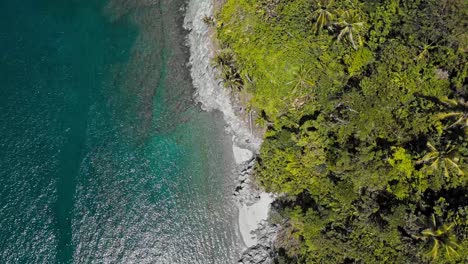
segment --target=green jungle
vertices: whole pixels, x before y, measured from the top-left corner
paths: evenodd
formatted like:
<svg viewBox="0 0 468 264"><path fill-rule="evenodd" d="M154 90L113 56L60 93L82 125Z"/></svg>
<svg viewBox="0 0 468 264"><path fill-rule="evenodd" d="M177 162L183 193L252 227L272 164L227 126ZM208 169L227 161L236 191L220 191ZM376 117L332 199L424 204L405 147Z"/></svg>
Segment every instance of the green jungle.
<svg viewBox="0 0 468 264"><path fill-rule="evenodd" d="M265 128L264 141L257 161L255 180L262 188L280 195L272 221L282 225L276 241L276 263L468 263L468 78L468 0L227 0L215 16L204 18L216 32L220 50L212 62L228 90L249 96L248 108L258 113L257 124Z"/></svg>

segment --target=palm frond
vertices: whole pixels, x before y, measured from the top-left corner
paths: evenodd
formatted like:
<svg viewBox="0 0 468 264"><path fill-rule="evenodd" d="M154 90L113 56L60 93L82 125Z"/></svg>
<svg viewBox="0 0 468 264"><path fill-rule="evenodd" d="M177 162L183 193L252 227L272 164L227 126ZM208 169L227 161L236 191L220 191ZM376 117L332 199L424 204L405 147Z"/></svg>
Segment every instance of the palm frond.
<svg viewBox="0 0 468 264"><path fill-rule="evenodd" d="M445 161L449 163L453 169L454 168L456 170L458 175L463 176L464 174L464 173L460 168L455 162L448 158L445 158Z"/></svg>
<svg viewBox="0 0 468 264"><path fill-rule="evenodd" d="M438 157L438 152L431 152L427 154L422 158L415 163L417 164L423 164L429 162L434 159Z"/></svg>
<svg viewBox="0 0 468 264"><path fill-rule="evenodd" d="M453 117L457 117L463 114L459 112L451 112L449 113L443 113L436 115L436 118L441 120L444 119L450 118Z"/></svg>
<svg viewBox="0 0 468 264"><path fill-rule="evenodd" d="M436 148L429 142L427 142L426 145L430 150L434 152L438 152Z"/></svg>
<svg viewBox="0 0 468 264"><path fill-rule="evenodd" d="M429 254L430 254L433 259L437 259L439 254L439 242L438 240L434 240L434 244L432 248L432 249Z"/></svg>
<svg viewBox="0 0 468 264"><path fill-rule="evenodd" d="M445 163L443 167L444 169L444 175L447 179L448 178L450 174L449 175L448 167Z"/></svg>

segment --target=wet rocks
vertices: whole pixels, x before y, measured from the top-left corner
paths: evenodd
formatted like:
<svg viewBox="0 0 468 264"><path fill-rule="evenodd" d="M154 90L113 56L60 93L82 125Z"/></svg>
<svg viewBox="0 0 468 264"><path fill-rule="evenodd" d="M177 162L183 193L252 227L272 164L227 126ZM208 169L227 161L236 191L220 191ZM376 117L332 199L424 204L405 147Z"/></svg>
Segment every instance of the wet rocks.
<svg viewBox="0 0 468 264"><path fill-rule="evenodd" d="M237 178L233 193L234 198L240 208L251 207L243 212L258 214L245 216L247 220L256 218L261 210L255 206L249 207L259 202L265 193L255 186L251 180L254 165L255 155L259 151L262 140L261 134L257 135L252 123L252 113L247 118L245 110L240 101L232 96L228 90L223 88L216 76L216 71L211 65L211 60L216 53L217 48L214 40L215 32L203 21L204 17L213 15L215 6L219 6L223 3L216 0L191 0L185 8L186 14L183 27L188 31L187 43L190 48L190 58L191 74L195 90L194 99L201 103L202 109L207 111L218 110L222 113L227 125L227 132L232 134L234 144L233 149L235 161L238 165ZM265 222L253 231L256 235L256 243L244 252L241 259L243 264L256 263L263 263L268 264L270 261L272 237L273 229ZM268 207L260 206L262 210Z"/></svg>
<svg viewBox="0 0 468 264"><path fill-rule="evenodd" d="M279 227L271 224L265 221L259 227L256 231L258 239L258 243L244 251L238 263L241 264L269 264L273 262L274 256L274 241Z"/></svg>
<svg viewBox="0 0 468 264"><path fill-rule="evenodd" d="M279 226L271 224L267 221L262 221L253 232L256 238L256 243L245 250L242 254L238 264L268 264L272 263L274 255L273 247L275 239ZM254 156L247 162L241 164L239 171L235 189L233 195L239 207L250 206L258 202L259 202L261 196L266 194L256 186L251 180L254 170L255 157Z"/></svg>
<svg viewBox="0 0 468 264"><path fill-rule="evenodd" d="M249 205L254 203L260 196L261 191L257 187L252 184L251 177L253 173L253 168L255 160L253 155L247 162L240 164L238 171L239 171L233 195L235 196L235 200L240 204L245 204Z"/></svg>

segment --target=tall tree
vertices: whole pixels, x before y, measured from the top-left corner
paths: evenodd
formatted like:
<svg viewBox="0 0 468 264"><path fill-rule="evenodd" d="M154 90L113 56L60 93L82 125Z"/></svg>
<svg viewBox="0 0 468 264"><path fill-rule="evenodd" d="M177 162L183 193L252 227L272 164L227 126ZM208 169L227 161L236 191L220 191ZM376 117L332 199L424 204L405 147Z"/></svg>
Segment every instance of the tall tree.
<svg viewBox="0 0 468 264"><path fill-rule="evenodd" d="M330 24L333 18L333 13L332 9L334 2L333 0L317 0L316 3L316 8L312 13L312 17L315 22L313 29L314 29L315 34L319 34L322 28Z"/></svg>
<svg viewBox="0 0 468 264"><path fill-rule="evenodd" d="M360 21L360 17L357 11L351 10L346 11L342 11L340 17L340 22L336 22L334 25L339 29L339 33L337 37L338 41L345 39L349 41L354 49L357 50L357 46L355 41L355 37L359 44L363 43L362 42L360 34L361 31L364 27L364 22Z"/></svg>

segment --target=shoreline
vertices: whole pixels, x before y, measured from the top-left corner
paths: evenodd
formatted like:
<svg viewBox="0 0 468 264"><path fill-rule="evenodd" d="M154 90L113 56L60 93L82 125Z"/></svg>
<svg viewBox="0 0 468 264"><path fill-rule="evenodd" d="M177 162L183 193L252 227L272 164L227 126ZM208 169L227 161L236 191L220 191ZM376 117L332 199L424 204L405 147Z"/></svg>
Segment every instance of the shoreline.
<svg viewBox="0 0 468 264"><path fill-rule="evenodd" d="M259 152L262 141L261 134L250 127L249 121L243 112L244 106L218 81L216 71L211 65L211 61L217 50L214 37L215 31L202 21L205 16L213 16L215 5L221 4L215 0L190 0L185 10L184 27L188 31L187 44L190 49L190 58L189 63L191 76L195 89L194 100L201 104L201 108L206 111L218 111L222 113L227 126L225 132L232 136L232 149L236 165L237 182L233 195L238 211L237 227L244 246L238 263L267 263L271 262L270 252L278 229L267 222L268 217L274 196L261 190L253 184L251 179L256 156Z"/></svg>

